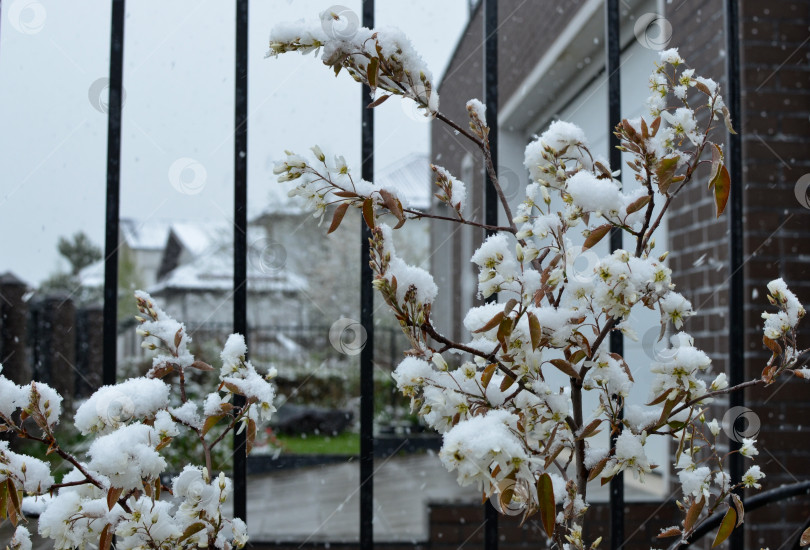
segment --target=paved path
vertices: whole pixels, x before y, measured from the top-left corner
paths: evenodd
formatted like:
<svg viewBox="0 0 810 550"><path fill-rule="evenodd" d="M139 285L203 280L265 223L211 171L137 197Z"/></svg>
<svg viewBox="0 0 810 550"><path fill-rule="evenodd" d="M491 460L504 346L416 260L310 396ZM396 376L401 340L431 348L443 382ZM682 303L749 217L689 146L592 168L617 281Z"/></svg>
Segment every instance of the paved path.
<svg viewBox="0 0 810 550"><path fill-rule="evenodd" d="M248 521L250 536L255 541L357 541L359 534L359 465L356 460L343 464L284 471L248 477ZM431 501L450 501L477 502L481 497L474 487L459 487L453 474L446 471L434 453L376 460L374 480L374 526L376 539L388 541L418 541L428 539L428 517L427 504Z"/></svg>

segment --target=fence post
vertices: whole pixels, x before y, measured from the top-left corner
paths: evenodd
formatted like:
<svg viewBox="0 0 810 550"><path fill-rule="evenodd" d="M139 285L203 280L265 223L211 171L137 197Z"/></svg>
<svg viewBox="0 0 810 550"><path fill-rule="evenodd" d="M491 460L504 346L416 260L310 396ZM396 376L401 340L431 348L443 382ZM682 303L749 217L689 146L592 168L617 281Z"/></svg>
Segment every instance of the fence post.
<svg viewBox="0 0 810 550"><path fill-rule="evenodd" d="M621 122L620 31L619 0L607 0L605 7L605 38L606 72L608 83L608 127L609 161L612 171L621 168L621 154L617 147L620 142L613 129ZM615 550L621 548L624 544L624 473L620 472L610 482L609 488L610 496L610 549ZM610 352L624 355L623 333L612 330L609 337ZM623 247L623 230L614 226L610 232L610 248L612 252ZM615 445L618 434L611 435L611 446ZM624 417L621 411L620 418Z"/></svg>
<svg viewBox="0 0 810 550"><path fill-rule="evenodd" d="M372 285L373 273L369 264L371 230L361 221L361 259L360 324L366 331L366 342L360 354L360 511L360 550L372 550L374 545L373 528L373 485L374 451L373 423L374 411L374 384L373 375L374 347L373 290ZM370 90L367 85L363 85L361 93L361 177L369 182L374 180L374 110L366 108L369 98ZM362 0L362 25L373 29L375 22L375 0Z"/></svg>
<svg viewBox="0 0 810 550"><path fill-rule="evenodd" d="M26 354L28 305L24 299L27 289L26 284L10 272L0 275L0 361L3 365L3 375L17 384L25 384L32 380L32 370Z"/></svg>
<svg viewBox="0 0 810 550"><path fill-rule="evenodd" d="M76 311L76 364L77 368L76 389L76 396L87 397L103 385L103 360L102 356L103 342L103 308L97 304Z"/></svg>
<svg viewBox="0 0 810 550"><path fill-rule="evenodd" d="M75 395L76 361L75 314L75 307L71 299L65 294L55 294L44 297L39 304L38 326L35 335L36 341L40 342L43 346L37 371L37 378L47 383L63 397L63 410L70 410Z"/></svg>

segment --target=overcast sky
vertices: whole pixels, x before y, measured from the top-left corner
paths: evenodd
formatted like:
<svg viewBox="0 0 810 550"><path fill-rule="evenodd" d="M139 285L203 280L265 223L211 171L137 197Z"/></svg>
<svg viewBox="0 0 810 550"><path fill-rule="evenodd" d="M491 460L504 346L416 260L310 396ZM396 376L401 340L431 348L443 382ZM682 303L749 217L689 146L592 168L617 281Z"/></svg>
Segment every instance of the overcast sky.
<svg viewBox="0 0 810 550"><path fill-rule="evenodd" d="M3 0L0 29L0 273L10 270L33 286L66 264L56 254L57 238L83 230L103 248L105 205L107 115L104 110L109 57L110 4L109 0ZM218 0L129 0L126 15L121 187L121 216L143 219L230 220L232 211L234 46L234 2ZM314 57L289 54L277 59L264 59L269 31L277 21L312 17L335 4L334 0L255 0L250 3L249 120L249 213L259 213L273 197L272 163L287 149L304 151L314 143L342 155L359 171L359 85L343 75L338 79ZM408 2L377 2L377 26L395 25L406 31L437 77L443 71L467 18L467 0L412 0ZM428 124L419 121L408 107L393 99L376 110L377 170L413 152L428 152ZM339 0L359 15L360 0Z"/></svg>

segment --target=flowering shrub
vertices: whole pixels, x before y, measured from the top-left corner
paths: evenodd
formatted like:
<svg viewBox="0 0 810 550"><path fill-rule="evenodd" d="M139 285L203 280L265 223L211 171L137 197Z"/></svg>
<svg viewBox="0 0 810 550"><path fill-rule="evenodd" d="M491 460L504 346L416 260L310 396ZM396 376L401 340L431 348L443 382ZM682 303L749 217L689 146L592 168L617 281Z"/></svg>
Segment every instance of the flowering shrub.
<svg viewBox="0 0 810 550"><path fill-rule="evenodd" d="M92 439L85 462L61 447L53 431L60 420L62 397L45 384L34 382L20 387L0 374L0 430L22 439L38 441L73 467L57 484L46 462L12 451L7 441L0 442L0 518L9 520L17 527L9 547L15 550L30 550L32 545L23 510L30 507L40 512L38 528L41 536L53 539L55 549L94 547L107 550L116 535L116 549L241 548L247 543L246 525L240 518L225 518L222 507L232 492L232 483L222 472L213 476L212 451L233 429L247 430L247 453L252 449L258 423L273 412L274 387L268 382L273 373L263 377L246 358L247 350L243 336L231 334L221 354L222 365L216 390L207 395L202 406L186 397L185 376L189 369L212 371L213 367L194 358L187 350L191 340L184 326L164 313L145 292L136 292L140 336L144 337L143 347L156 351L151 370L143 377L130 379L115 385L102 387L76 410L74 427ZM203 450L204 465L187 464L168 487L161 478L168 464L162 454L183 429L197 437ZM171 391L179 391L181 405L172 408L169 400ZM225 428L212 437L212 427L223 421ZM232 403L234 395L244 398L243 406ZM169 493L174 499L160 498Z"/></svg>
<svg viewBox="0 0 810 550"><path fill-rule="evenodd" d="M624 470L642 479L654 469L644 449L649 436L665 436L675 441L674 464L683 490L679 504L685 519L660 535L687 538L710 513L727 508L726 516L715 540L720 543L744 517L735 488L759 488L763 473L753 464L737 484L724 472L728 455L718 451L719 425L706 408L716 397L753 385L768 385L784 372L810 378L810 371L800 367L795 328L806 312L781 279L768 284L770 302L780 311L766 314L764 343L773 353L761 377L730 388L723 372L712 378L710 359L681 328L694 312L690 303L674 289L665 253L656 253L654 236L670 204L687 185L694 184L700 164L712 166L708 182L719 216L726 206L731 185L721 146L708 138L718 119L734 132L716 81L696 75L674 49L664 51L651 77L647 116L621 122L615 130L638 185L622 187L616 168L592 153L582 129L558 120L526 147L524 165L531 177L524 199L513 214L499 184L488 143L489 128L481 101L468 101L468 129L442 115L431 74L401 32L360 28L351 36L331 37L320 24L283 24L271 32L269 57L292 51L315 52L337 74L344 70L372 89L371 108L396 95L414 100L428 117L445 122L480 148L503 210L504 226L488 226L464 213L465 185L442 167L433 166L438 200L449 206L455 222L487 229L491 233L470 259L479 267L478 295L490 301L469 311L464 320L471 341L457 342L446 338L430 319L438 288L429 273L398 258L392 232L408 221L421 218L450 219L410 208L394 190L354 177L341 156L330 159L315 145L312 157L290 153L274 168L280 182L295 182L290 195L303 197L320 220L334 205L329 232L336 231L349 207L359 208L372 232L370 262L375 275L373 285L393 312L413 346L392 376L417 413L444 437L439 457L462 485L475 484L504 512L520 511L526 517L539 513L547 534L562 548L586 548L581 529L588 506L588 481L599 479L603 484ZM605 349L605 339L614 330L636 339L630 315L638 307L660 311L660 340L674 327L669 354L646 366L654 375L646 406L624 406L635 381L623 356ZM625 232L633 245L598 259L591 277L578 277L573 265L578 255L596 245L612 228ZM754 441L746 439L738 452L752 460L758 453ZM582 403L586 391L596 395L599 404L589 411ZM617 436L609 442L594 438L600 431ZM380 219L387 214L398 222L393 229ZM575 231L584 237L584 245L574 246ZM343 16L324 11L322 22Z"/></svg>

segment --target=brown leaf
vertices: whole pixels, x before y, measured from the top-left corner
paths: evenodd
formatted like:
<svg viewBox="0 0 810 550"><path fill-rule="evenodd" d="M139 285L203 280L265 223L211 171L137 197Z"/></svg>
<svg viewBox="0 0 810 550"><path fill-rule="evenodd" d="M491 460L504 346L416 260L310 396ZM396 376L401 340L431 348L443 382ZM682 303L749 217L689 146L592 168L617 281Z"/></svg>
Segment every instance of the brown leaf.
<svg viewBox="0 0 810 550"><path fill-rule="evenodd" d="M810 545L810 528L807 528L802 534L800 540L800 544L801 546L805 546Z"/></svg>
<svg viewBox="0 0 810 550"><path fill-rule="evenodd" d="M667 157L660 160L655 170L655 172L658 182L659 193L666 194L670 186L673 182L679 157Z"/></svg>
<svg viewBox="0 0 810 550"><path fill-rule="evenodd" d="M108 510L112 510L116 503L119 499L123 491L123 488L113 487L108 490L107 495L107 500Z"/></svg>
<svg viewBox="0 0 810 550"><path fill-rule="evenodd" d="M509 375L505 375L505 376L500 385L500 391L503 392L505 391L515 383L515 378L510 377Z"/></svg>
<svg viewBox="0 0 810 550"><path fill-rule="evenodd" d="M602 422L602 419L596 419L583 429L580 435L575 440L580 440L592 436Z"/></svg>
<svg viewBox="0 0 810 550"><path fill-rule="evenodd" d="M214 369L212 366L207 363L203 361L197 360L195 360L189 367L194 368L203 371L213 371Z"/></svg>
<svg viewBox="0 0 810 550"><path fill-rule="evenodd" d="M763 336L763 343L776 355L781 355L782 351L781 347L778 342L767 337L768 336Z"/></svg>
<svg viewBox="0 0 810 550"><path fill-rule="evenodd" d="M99 544L99 550L109 550L111 546L113 538L113 533L110 524L107 524L102 530L100 535Z"/></svg>
<svg viewBox="0 0 810 550"><path fill-rule="evenodd" d="M729 507L722 521L712 544L712 548L716 547L727 539L731 534L736 525L737 517L736 511L733 507Z"/></svg>
<svg viewBox="0 0 810 550"><path fill-rule="evenodd" d="M541 520L546 533L550 537L553 535L555 526L556 508L552 482L548 473L543 473L537 481L537 485L538 501L540 510Z"/></svg>
<svg viewBox="0 0 810 550"><path fill-rule="evenodd" d="M517 299L511 298L506 304L503 311L504 311L504 315L509 315L514 308L518 303Z"/></svg>
<svg viewBox="0 0 810 550"><path fill-rule="evenodd" d="M380 96L368 105L367 108L371 109L375 108L380 105L392 96L390 94L386 94Z"/></svg>
<svg viewBox="0 0 810 550"><path fill-rule="evenodd" d="M371 229L375 229L375 221L374 206L372 198L366 198L363 203L362 210L363 216L367 226Z"/></svg>
<svg viewBox="0 0 810 550"><path fill-rule="evenodd" d="M705 500L703 496L698 501L693 502L687 511L686 517L684 521L684 533L691 533L702 511L705 504Z"/></svg>
<svg viewBox="0 0 810 550"><path fill-rule="evenodd" d="M608 234L612 226L611 224L604 224L592 230L586 239L582 247L583 252L588 249L596 245L604 236Z"/></svg>
<svg viewBox="0 0 810 550"><path fill-rule="evenodd" d="M657 133L661 123L661 118L659 115L652 123L650 126L651 131L651 135L654 137Z"/></svg>
<svg viewBox="0 0 810 550"><path fill-rule="evenodd" d="M202 436L206 435L208 431L216 425L225 415L217 415L215 416L211 416L206 419L202 431Z"/></svg>
<svg viewBox="0 0 810 550"><path fill-rule="evenodd" d="M696 80L694 83L695 88L697 89L708 96L712 96L711 92L707 86L701 82Z"/></svg>
<svg viewBox="0 0 810 550"><path fill-rule="evenodd" d="M174 345L176 349L180 344L182 340L182 328L179 328L176 333L174 337Z"/></svg>
<svg viewBox="0 0 810 550"><path fill-rule="evenodd" d="M646 195L641 197L629 205L626 210L627 214L631 214L640 210L646 206L650 201L652 197L650 195Z"/></svg>
<svg viewBox="0 0 810 550"><path fill-rule="evenodd" d="M490 363L484 370L482 374L482 384L484 389L487 388L497 367L495 363Z"/></svg>
<svg viewBox="0 0 810 550"><path fill-rule="evenodd" d="M478 333L485 332L499 326L501 322L505 317L503 312L499 312L482 327L472 332L474 333Z"/></svg>
<svg viewBox="0 0 810 550"><path fill-rule="evenodd" d="M728 201L730 193L730 176L725 166L721 164L717 174L710 184L714 189L715 200L717 213L716 215L717 219L724 211Z"/></svg>
<svg viewBox="0 0 810 550"><path fill-rule="evenodd" d="M738 134L733 128L729 110L725 105L722 109L723 116L725 125L730 134Z"/></svg>
<svg viewBox="0 0 810 550"><path fill-rule="evenodd" d="M368 84L372 92L373 93L377 86L377 79L379 68L379 57L372 57L369 62L367 66L367 74Z"/></svg>
<svg viewBox="0 0 810 550"><path fill-rule="evenodd" d="M190 525L186 528L178 542L182 542L198 532L205 528L205 525L201 522L195 522Z"/></svg>
<svg viewBox="0 0 810 550"><path fill-rule="evenodd" d="M610 457L606 456L593 466L588 476L588 481L591 481L597 477L604 469Z"/></svg>
<svg viewBox="0 0 810 550"><path fill-rule="evenodd" d="M538 319L531 311L527 313L531 339L532 349L535 350L539 347L542 339L542 328Z"/></svg>
<svg viewBox="0 0 810 550"><path fill-rule="evenodd" d="M571 378L580 379L580 376L576 369L571 365L571 363L563 359L551 359L549 362L553 365Z"/></svg>
<svg viewBox="0 0 810 550"><path fill-rule="evenodd" d="M732 500L734 505L737 512L737 517L736 528L744 522L744 517L745 513L744 508L742 501L739 496L735 493L731 493Z"/></svg>
<svg viewBox="0 0 810 550"><path fill-rule="evenodd" d="M680 528L673 526L663 531L657 535L657 538L664 538L676 536L680 536L681 532Z"/></svg>
<svg viewBox="0 0 810 550"><path fill-rule="evenodd" d="M335 210L330 226L327 232L329 234L335 231L340 225L351 203L341 203Z"/></svg>

